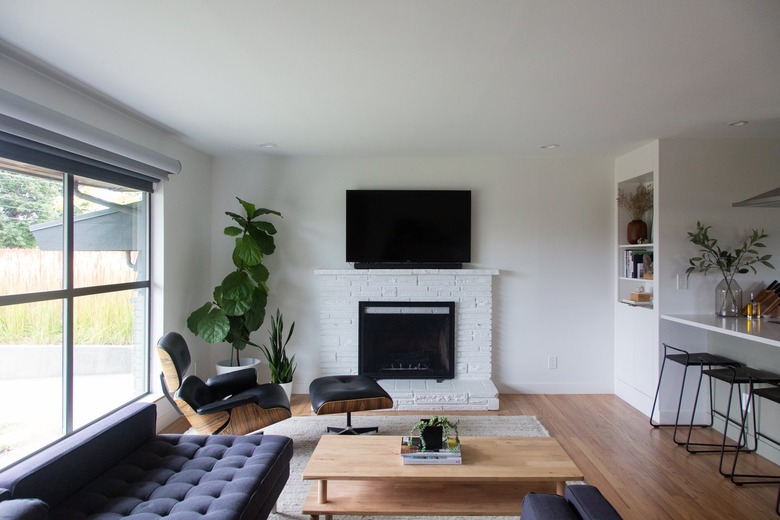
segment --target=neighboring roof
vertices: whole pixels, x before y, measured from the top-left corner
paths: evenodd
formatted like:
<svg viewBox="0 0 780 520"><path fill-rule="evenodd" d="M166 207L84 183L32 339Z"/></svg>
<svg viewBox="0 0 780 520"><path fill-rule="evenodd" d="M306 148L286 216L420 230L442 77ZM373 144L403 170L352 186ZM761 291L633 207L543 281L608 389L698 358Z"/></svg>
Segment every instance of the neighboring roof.
<svg viewBox="0 0 780 520"><path fill-rule="evenodd" d="M134 233L137 229L134 224L137 219L128 211L120 211L116 209L107 209L76 216L74 220L74 250L111 251L132 251L137 249ZM29 226L39 248L43 250L63 250L63 241L62 221L57 220ZM130 204L127 208L132 208L136 204Z"/></svg>

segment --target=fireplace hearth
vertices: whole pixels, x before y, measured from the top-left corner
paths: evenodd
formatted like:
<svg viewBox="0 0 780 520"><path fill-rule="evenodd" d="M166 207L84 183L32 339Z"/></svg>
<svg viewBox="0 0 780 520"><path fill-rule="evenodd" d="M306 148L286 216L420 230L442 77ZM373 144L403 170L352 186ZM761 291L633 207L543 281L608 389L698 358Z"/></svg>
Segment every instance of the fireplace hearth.
<svg viewBox="0 0 780 520"><path fill-rule="evenodd" d="M359 328L358 365L359 373L380 379L433 379L440 381L454 378L455 354L455 302L367 302L359 302Z"/></svg>

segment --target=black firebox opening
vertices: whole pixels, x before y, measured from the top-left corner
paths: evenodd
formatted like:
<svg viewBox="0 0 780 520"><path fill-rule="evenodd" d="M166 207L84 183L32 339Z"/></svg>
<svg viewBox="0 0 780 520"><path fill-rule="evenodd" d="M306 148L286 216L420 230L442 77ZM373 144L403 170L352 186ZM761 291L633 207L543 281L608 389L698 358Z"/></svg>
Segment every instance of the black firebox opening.
<svg viewBox="0 0 780 520"><path fill-rule="evenodd" d="M455 302L359 302L359 373L377 378L394 379L454 379L454 345L455 325L454 320Z"/></svg>

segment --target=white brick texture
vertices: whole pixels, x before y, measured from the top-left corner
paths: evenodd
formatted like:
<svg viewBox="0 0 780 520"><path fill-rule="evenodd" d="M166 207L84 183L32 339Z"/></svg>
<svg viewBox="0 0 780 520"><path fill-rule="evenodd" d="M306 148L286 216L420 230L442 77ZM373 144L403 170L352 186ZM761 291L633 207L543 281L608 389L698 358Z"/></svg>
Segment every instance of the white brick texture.
<svg viewBox="0 0 780 520"><path fill-rule="evenodd" d="M447 270L406 269L400 270L319 270L314 273L320 279L321 297L320 327L321 375L357 374L358 351L358 302L364 301L455 301L456 334L455 355L456 363L454 381L473 382L470 387L456 389L450 384L422 381L385 380L380 381L393 397L396 409L419 410L498 410L498 392L490 379L492 375L492 277L499 273L495 270L479 270L475 269Z"/></svg>

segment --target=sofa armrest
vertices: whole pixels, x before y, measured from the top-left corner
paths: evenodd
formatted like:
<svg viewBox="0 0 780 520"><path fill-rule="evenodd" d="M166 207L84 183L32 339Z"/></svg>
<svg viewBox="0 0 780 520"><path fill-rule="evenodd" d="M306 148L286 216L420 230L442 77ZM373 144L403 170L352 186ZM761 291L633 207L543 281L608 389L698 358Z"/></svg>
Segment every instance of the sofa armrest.
<svg viewBox="0 0 780 520"><path fill-rule="evenodd" d="M572 508L564 497L554 494L529 492L524 498L521 507L521 520L579 520L579 516Z"/></svg>
<svg viewBox="0 0 780 520"><path fill-rule="evenodd" d="M564 496L578 513L583 520L622 520L622 518L607 499L606 499L596 487L589 485L572 485L566 487Z"/></svg>
<svg viewBox="0 0 780 520"><path fill-rule="evenodd" d="M47 520L49 517L49 507L46 503L39 499L13 499L0 501L0 519L29 520Z"/></svg>
<svg viewBox="0 0 780 520"><path fill-rule="evenodd" d="M12 498L40 498L54 508L76 491L99 476L156 435L156 408L154 404L133 403L53 444L16 464L0 472L0 487L10 490Z"/></svg>

